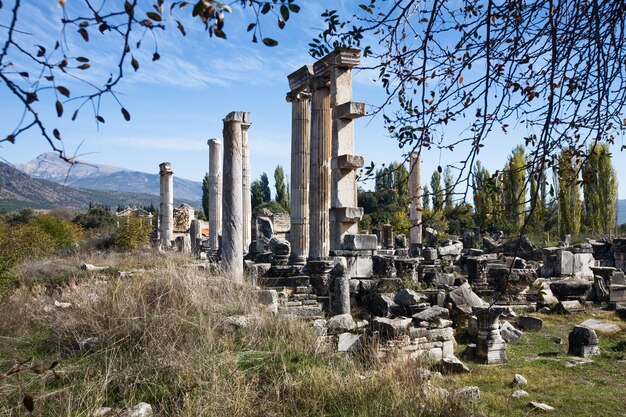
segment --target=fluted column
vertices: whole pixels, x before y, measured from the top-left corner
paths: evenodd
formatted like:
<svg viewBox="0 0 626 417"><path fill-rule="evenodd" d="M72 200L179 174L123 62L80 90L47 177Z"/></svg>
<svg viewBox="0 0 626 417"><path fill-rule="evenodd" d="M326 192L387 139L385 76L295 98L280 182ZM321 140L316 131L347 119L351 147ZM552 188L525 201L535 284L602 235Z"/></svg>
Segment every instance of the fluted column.
<svg viewBox="0 0 626 417"><path fill-rule="evenodd" d="M312 95L310 165L310 183L309 206L310 225L309 236L309 259L317 259L329 256L330 246L330 220L329 216L330 202L330 167L332 128L330 100L330 86L321 78L317 83L313 83Z"/></svg>
<svg viewBox="0 0 626 417"><path fill-rule="evenodd" d="M290 211L291 219L290 239L291 251L290 264L305 265L309 251L309 186L310 144L310 94L305 92L292 92L287 95L287 101L291 102L292 106L291 162L291 207Z"/></svg>
<svg viewBox="0 0 626 417"><path fill-rule="evenodd" d="M410 156L409 180L410 214L411 229L410 230L410 247L413 252L414 246L422 243L422 194L420 170L421 163L420 154L417 152L412 152Z"/></svg>
<svg viewBox="0 0 626 417"><path fill-rule="evenodd" d="M243 253L247 255L251 242L251 220L252 216L251 197L251 173L249 149L248 138L248 131L250 127L250 112L243 112L242 135L242 165L243 169L242 174L242 196L243 200L242 204L243 238Z"/></svg>
<svg viewBox="0 0 626 417"><path fill-rule="evenodd" d="M220 153L221 149L221 142L217 139L211 139L207 141L209 148L209 204L208 211L209 233L209 247L213 252L217 252L219 248L219 239L222 229L222 181Z"/></svg>
<svg viewBox="0 0 626 417"><path fill-rule="evenodd" d="M231 112L224 120L223 136L224 144L223 169L223 183L222 206L223 213L222 224L222 240L221 263L224 273L238 283L243 282L243 256L242 195L243 185L242 176L243 172L242 143L242 124L244 120L244 112Z"/></svg>
<svg viewBox="0 0 626 417"><path fill-rule="evenodd" d="M174 239L173 230L173 171L169 162L164 162L160 164L160 195L159 218L159 223L160 241L163 248L170 248Z"/></svg>

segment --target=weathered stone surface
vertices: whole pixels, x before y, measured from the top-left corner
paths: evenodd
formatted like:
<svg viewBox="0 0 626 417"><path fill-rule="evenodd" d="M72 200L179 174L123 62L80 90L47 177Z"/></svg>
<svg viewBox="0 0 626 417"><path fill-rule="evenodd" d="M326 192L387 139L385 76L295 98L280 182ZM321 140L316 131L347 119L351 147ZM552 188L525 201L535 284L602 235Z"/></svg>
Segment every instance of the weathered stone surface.
<svg viewBox="0 0 626 417"><path fill-rule="evenodd" d="M455 242L451 244L450 245L444 246L438 248L438 255L441 256L459 256L463 249L463 244L460 242Z"/></svg>
<svg viewBox="0 0 626 417"><path fill-rule="evenodd" d="M416 259L406 258L395 258L394 264L396 269L396 273L398 277L410 280L417 280L417 268L418 262Z"/></svg>
<svg viewBox="0 0 626 417"><path fill-rule="evenodd" d="M470 370L464 363L454 356L449 356L443 358L441 362L442 373L455 374L468 373L472 372Z"/></svg>
<svg viewBox="0 0 626 417"><path fill-rule="evenodd" d="M392 319L381 317L375 317L370 324L371 331L378 331L381 337L385 339L393 339L401 336L406 334L408 326L411 324L412 319L408 318L398 318Z"/></svg>
<svg viewBox="0 0 626 417"><path fill-rule="evenodd" d="M429 300L424 294L417 293L416 291L408 289L402 289L395 295L394 300L395 303L402 306L408 306L415 305L422 302Z"/></svg>
<svg viewBox="0 0 626 417"><path fill-rule="evenodd" d="M105 270L109 267L100 266L96 266L91 264L85 263L81 265L81 269L83 270L90 271L98 271Z"/></svg>
<svg viewBox="0 0 626 417"><path fill-rule="evenodd" d="M278 292L275 290L258 290L257 295L258 303L266 307L267 311L273 314L278 314Z"/></svg>
<svg viewBox="0 0 626 417"><path fill-rule="evenodd" d="M375 276L382 277L396 277L396 272L394 258L391 256L386 256L374 255L372 258L373 268L373 272Z"/></svg>
<svg viewBox="0 0 626 417"><path fill-rule="evenodd" d="M513 392L511 396L514 398L524 397L529 395L528 392L527 392L523 390L517 390Z"/></svg>
<svg viewBox="0 0 626 417"><path fill-rule="evenodd" d="M394 239L394 241L396 249L405 248L407 248L407 238L405 234L397 234Z"/></svg>
<svg viewBox="0 0 626 417"><path fill-rule="evenodd" d="M350 280L348 272L345 266L341 263L337 263L330 272L330 277L333 284L332 303L334 314L350 314Z"/></svg>
<svg viewBox="0 0 626 417"><path fill-rule="evenodd" d="M449 309L437 306L432 306L421 312L417 313L412 316L414 320L432 322L437 320L441 318L447 319L449 316Z"/></svg>
<svg viewBox="0 0 626 417"><path fill-rule="evenodd" d="M349 234L344 237L343 249L350 250L376 250L378 243L376 235L370 234Z"/></svg>
<svg viewBox="0 0 626 417"><path fill-rule="evenodd" d="M500 335L507 343L511 344L516 343L523 334L523 332L515 328L511 323L507 321L503 321L500 330Z"/></svg>
<svg viewBox="0 0 626 417"><path fill-rule="evenodd" d="M534 402L529 402L529 406L535 410L547 412L550 412L555 410L555 408L544 403Z"/></svg>
<svg viewBox="0 0 626 417"><path fill-rule="evenodd" d="M455 275L453 274L434 271L424 271L422 280L426 284L430 286L452 286L455 281Z"/></svg>
<svg viewBox="0 0 626 417"><path fill-rule="evenodd" d="M362 278L367 279L373 277L373 259L369 256L346 256L345 258L347 263L348 273L351 278Z"/></svg>
<svg viewBox="0 0 626 417"><path fill-rule="evenodd" d="M487 364L498 364L507 362L506 351L506 344L500 333L500 328L499 317L509 308L502 306L481 306L471 308L478 319L478 325L477 344L475 356L477 360Z"/></svg>
<svg viewBox="0 0 626 417"><path fill-rule="evenodd" d="M428 227L426 228L425 229L425 244L427 247L431 247L433 248L437 246L438 240L438 231L432 228Z"/></svg>
<svg viewBox="0 0 626 417"><path fill-rule="evenodd" d="M152 417L154 414L151 406L152 405L142 402L133 407L126 409L119 414L120 417Z"/></svg>
<svg viewBox="0 0 626 417"><path fill-rule="evenodd" d="M454 396L461 398L473 399L475 400L480 399L480 391L479 387L475 386L467 386L457 390L454 392Z"/></svg>
<svg viewBox="0 0 626 417"><path fill-rule="evenodd" d="M518 319L518 326L521 330L526 331L541 331L543 324L543 320L539 318L535 317L527 316L520 316Z"/></svg>
<svg viewBox="0 0 626 417"><path fill-rule="evenodd" d="M583 279L574 278L572 279L567 279L549 282L550 288L556 297L560 300L585 299L592 286L591 282Z"/></svg>
<svg viewBox="0 0 626 417"><path fill-rule="evenodd" d="M599 333L612 334L619 332L622 330L621 326L617 324L603 321L594 319L589 319L580 324L581 326L585 326L590 328Z"/></svg>
<svg viewBox="0 0 626 417"><path fill-rule="evenodd" d="M352 314L341 314L331 317L328 321L327 326L329 331L335 333L339 333L348 332L357 328L356 323L351 315Z"/></svg>
<svg viewBox="0 0 626 417"><path fill-rule="evenodd" d="M472 307L478 307L487 305L488 304L472 291L470 284L466 282L457 288L450 292L448 296L454 304L456 308L467 314L472 314Z"/></svg>
<svg viewBox="0 0 626 417"><path fill-rule="evenodd" d="M454 329L451 327L444 327L446 328L429 329L426 336L428 341L435 342L441 342L450 341L454 340Z"/></svg>
<svg viewBox="0 0 626 417"><path fill-rule="evenodd" d="M609 291L606 289L604 277L595 275L594 280L592 291L592 296L593 301L600 302L609 301Z"/></svg>
<svg viewBox="0 0 626 417"><path fill-rule="evenodd" d="M423 257L425 261L430 262L434 261L438 258L438 254L437 249L433 248L425 248L423 249L422 250L422 257Z"/></svg>
<svg viewBox="0 0 626 417"><path fill-rule="evenodd" d="M619 317L623 320L626 320L626 305L622 304L617 304L616 307L615 311L618 317Z"/></svg>
<svg viewBox="0 0 626 417"><path fill-rule="evenodd" d="M365 338L365 336L346 332L338 335L338 343L337 350L340 352L354 352L358 351L362 349Z"/></svg>
<svg viewBox="0 0 626 417"><path fill-rule="evenodd" d="M393 295L387 294L374 293L369 297L368 297L365 303L366 307L370 313L376 316L388 316L391 309L398 306L393 299Z"/></svg>
<svg viewBox="0 0 626 417"><path fill-rule="evenodd" d="M569 314L583 312L584 308L582 304L577 300L571 301L563 301L557 304L555 310L562 314Z"/></svg>
<svg viewBox="0 0 626 417"><path fill-rule="evenodd" d="M535 249L532 243L528 237L524 235L520 238L509 241L503 244L503 248L504 252L512 254L516 254L530 253Z"/></svg>
<svg viewBox="0 0 626 417"><path fill-rule="evenodd" d="M592 356L599 355L600 351L598 344L598 339L594 330L585 326L577 325L570 333L568 339L569 343L568 354L573 356L577 356L585 358Z"/></svg>
<svg viewBox="0 0 626 417"><path fill-rule="evenodd" d="M528 384L527 380L523 376L519 374L515 374L513 380L513 384L516 385L526 385Z"/></svg>

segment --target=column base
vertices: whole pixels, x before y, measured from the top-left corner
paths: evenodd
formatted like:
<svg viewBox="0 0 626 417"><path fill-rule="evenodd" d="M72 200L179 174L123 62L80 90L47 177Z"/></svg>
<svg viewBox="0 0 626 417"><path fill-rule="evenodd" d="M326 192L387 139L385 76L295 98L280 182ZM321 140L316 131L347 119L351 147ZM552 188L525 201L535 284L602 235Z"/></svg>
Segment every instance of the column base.
<svg viewBox="0 0 626 417"><path fill-rule="evenodd" d="M306 265L307 261L307 258L304 256L291 256L289 259L288 264L291 265L297 265L302 266Z"/></svg>

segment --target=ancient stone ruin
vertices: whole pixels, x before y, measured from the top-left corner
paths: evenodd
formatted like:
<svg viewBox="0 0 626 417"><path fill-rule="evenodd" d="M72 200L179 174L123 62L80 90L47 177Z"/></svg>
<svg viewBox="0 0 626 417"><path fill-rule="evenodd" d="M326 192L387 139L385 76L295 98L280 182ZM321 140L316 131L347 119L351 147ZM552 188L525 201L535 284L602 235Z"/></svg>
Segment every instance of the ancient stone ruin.
<svg viewBox="0 0 626 417"><path fill-rule="evenodd" d="M258 287L259 301L269 312L313 320L322 340L343 352L355 352L372 342L382 352L397 348L411 358L429 360L439 365L443 373L469 372L469 368L454 355L456 329L461 329L473 339L463 357L483 364L501 364L507 362L507 345L518 341L528 331L542 331L542 321L536 314L567 314L583 310L590 304L606 306L626 318L626 239L592 240L572 246L566 239L559 247L537 248L525 235L506 242L501 233L483 234L476 228L442 239L436 229L422 228L422 203L419 152L409 154L409 208L411 228L408 235L397 233L389 223L372 233L359 233L358 224L364 209L357 207L356 170L364 166L363 158L354 154L354 120L366 114L365 104L352 101L352 68L359 64L360 50L346 49L331 53L311 65L306 65L289 75L287 99L292 109L291 152L291 213L283 218L268 211L260 211L253 220L250 199L249 112L230 112L223 120L223 138L209 140L209 222L199 222L188 207L173 209L172 168L168 162L161 164L161 198L158 241L163 249L174 247L184 251L192 251L220 268L225 276L239 283L247 282ZM583 325L574 327L570 339L570 355L587 357L599 354L598 338L593 329ZM525 312L519 318L513 310Z"/></svg>

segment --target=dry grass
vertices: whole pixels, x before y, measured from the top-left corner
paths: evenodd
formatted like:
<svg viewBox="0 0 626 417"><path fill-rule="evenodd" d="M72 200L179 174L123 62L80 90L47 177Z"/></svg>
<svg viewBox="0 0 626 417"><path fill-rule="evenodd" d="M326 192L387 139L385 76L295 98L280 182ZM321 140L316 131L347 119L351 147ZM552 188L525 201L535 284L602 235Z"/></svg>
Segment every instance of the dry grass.
<svg viewBox="0 0 626 417"><path fill-rule="evenodd" d="M181 266L182 260L153 255L141 258L116 255L108 258L58 260L23 266L19 273L23 280L29 277L29 285L15 289L0 307L0 317L13 318L0 322L0 371L5 372L17 361L24 361L24 371L0 380L0 415L28 415L21 401L27 394L34 398L34 416L88 416L101 406L123 407L143 401L150 403L159 416L448 416L463 416L474 404L438 395L438 390L425 378L420 365L400 358L380 360L374 356L354 357L323 352L310 323L265 315L256 310L253 289L234 286L229 282L196 269ZM85 274L52 292L46 277L58 272L73 273L82 262L111 266L112 270ZM226 318L233 315L255 315L245 328L234 327ZM143 268L146 272L129 278L119 278L110 271L125 268ZM88 349L78 350L79 342L96 337L97 341ZM53 298L72 305L66 308L54 307ZM53 372L45 369L56 360L60 360Z"/></svg>

